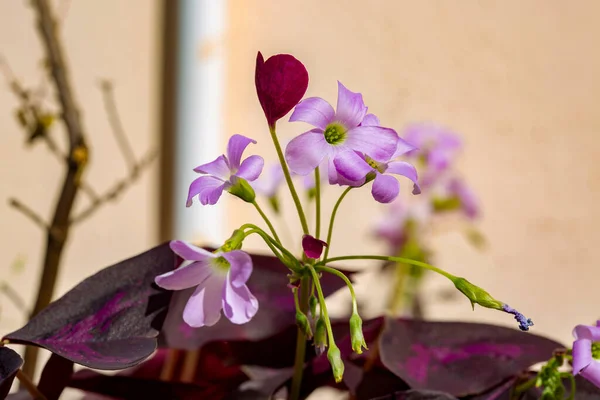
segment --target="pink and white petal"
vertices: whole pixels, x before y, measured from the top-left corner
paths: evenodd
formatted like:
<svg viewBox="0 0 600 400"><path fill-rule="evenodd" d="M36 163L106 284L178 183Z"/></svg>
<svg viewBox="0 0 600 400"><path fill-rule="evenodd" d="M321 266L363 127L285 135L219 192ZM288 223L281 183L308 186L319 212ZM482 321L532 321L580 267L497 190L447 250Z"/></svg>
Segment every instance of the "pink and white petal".
<svg viewBox="0 0 600 400"><path fill-rule="evenodd" d="M173 252L185 260L198 261L202 261L207 259L216 258L215 254L206 250L193 245L187 242L179 240L174 240L169 243L170 248Z"/></svg>
<svg viewBox="0 0 600 400"><path fill-rule="evenodd" d="M192 182L189 189L186 205L189 208L192 204L192 200L194 196L198 195L202 205L211 204L216 204L225 186L226 182L211 176L201 176Z"/></svg>
<svg viewBox="0 0 600 400"><path fill-rule="evenodd" d="M600 364L598 361L594 360L580 373L585 379L596 386L600 388Z"/></svg>
<svg viewBox="0 0 600 400"><path fill-rule="evenodd" d="M223 275L213 274L201 284L198 286L189 299L183 311L183 320L192 327L213 326L218 322L221 316L222 302L222 295L225 279Z"/></svg>
<svg viewBox="0 0 600 400"><path fill-rule="evenodd" d="M193 169L194 171L199 173L211 175L220 179L224 181L229 179L231 172L225 156L222 155L213 161L199 166Z"/></svg>
<svg viewBox="0 0 600 400"><path fill-rule="evenodd" d="M155 283L160 287L169 290L181 290L196 286L200 284L208 278L212 274L212 270L207 261L197 261L158 276L155 279Z"/></svg>
<svg viewBox="0 0 600 400"><path fill-rule="evenodd" d="M372 114L367 114L362 121L360 125L363 126L380 126L380 122L379 118L376 115Z"/></svg>
<svg viewBox="0 0 600 400"><path fill-rule="evenodd" d="M222 302L224 315L234 324L243 324L249 322L251 318L255 315L258 310L258 302L255 296L254 297L245 284L237 288L229 283L227 281L223 290L223 300Z"/></svg>
<svg viewBox="0 0 600 400"><path fill-rule="evenodd" d="M399 137L396 150L390 159L394 159L410 152L418 149L417 147L411 144L405 140Z"/></svg>
<svg viewBox="0 0 600 400"><path fill-rule="evenodd" d="M231 170L236 171L240 166L241 158L244 151L247 146L251 143L255 144L258 143L254 140L239 134L234 134L229 140L227 148L227 157Z"/></svg>
<svg viewBox="0 0 600 400"><path fill-rule="evenodd" d="M298 175L306 175L313 171L321 162L328 153L328 150L331 145L326 142L322 130L314 129L298 136L291 140L287 146L285 152L285 158L291 170Z"/></svg>
<svg viewBox="0 0 600 400"><path fill-rule="evenodd" d="M372 192L373 198L377 201L381 203L390 203L398 196L399 192L399 184L396 178L386 175L378 173L373 183L372 188Z"/></svg>
<svg viewBox="0 0 600 400"><path fill-rule="evenodd" d="M328 102L321 98L317 97L311 97L300 102L295 108L289 120L291 122L299 121L308 123L325 131L326 126L334 120L335 112L332 106Z"/></svg>
<svg viewBox="0 0 600 400"><path fill-rule="evenodd" d="M576 339L588 339L594 341L600 341L600 327L595 326L581 325L577 325L574 329L573 334Z"/></svg>
<svg viewBox="0 0 600 400"><path fill-rule="evenodd" d="M572 363L572 370L575 375L579 373L590 364L593 360L591 349L592 345L592 341L589 339L578 339L573 342L572 352L573 356Z"/></svg>
<svg viewBox="0 0 600 400"><path fill-rule="evenodd" d="M390 160L397 148L398 136L394 130L387 128L372 126L359 126L348 131L344 145L369 156L377 161L386 162Z"/></svg>
<svg viewBox="0 0 600 400"><path fill-rule="evenodd" d="M244 160L235 174L237 176L245 179L248 181L253 181L257 179L260 175L264 166L264 159L260 156L256 155L252 155Z"/></svg>
<svg viewBox="0 0 600 400"><path fill-rule="evenodd" d="M232 250L234 251L222 253L222 255L230 264L230 268L228 272L229 280L234 287L239 287L246 284L252 272L253 268L252 260L249 254L240 250Z"/></svg>
<svg viewBox="0 0 600 400"><path fill-rule="evenodd" d="M413 182L413 189L412 194L416 195L421 193L421 189L418 183L418 176L416 168L411 164L407 162L399 161L394 161L389 163L387 168L385 172L390 173L401 175L406 177Z"/></svg>
<svg viewBox="0 0 600 400"><path fill-rule="evenodd" d="M338 174L342 176L348 180L353 182L363 180L367 174L373 171L373 168L358 154L354 151L349 150L340 152L335 156L334 161L335 168Z"/></svg>
<svg viewBox="0 0 600 400"><path fill-rule="evenodd" d="M343 124L348 129L356 127L362 122L367 112L367 108L360 93L355 93L347 89L342 83L338 81L338 96L335 119Z"/></svg>

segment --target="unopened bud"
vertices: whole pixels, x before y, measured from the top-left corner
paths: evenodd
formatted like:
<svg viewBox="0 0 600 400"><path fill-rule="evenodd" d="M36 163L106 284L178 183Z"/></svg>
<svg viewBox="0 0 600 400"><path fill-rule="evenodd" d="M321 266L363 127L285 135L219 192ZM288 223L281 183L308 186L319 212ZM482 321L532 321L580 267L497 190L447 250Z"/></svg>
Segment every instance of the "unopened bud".
<svg viewBox="0 0 600 400"><path fill-rule="evenodd" d="M296 323L299 328L304 334L307 339L311 339L313 336L312 330L309 323L308 319L304 313L299 310L297 310L296 315Z"/></svg>
<svg viewBox="0 0 600 400"><path fill-rule="evenodd" d="M344 366L339 348L333 343L332 343L329 348L327 355L329 361L331 365L335 381L337 383L341 382L343 376L344 370Z"/></svg>
<svg viewBox="0 0 600 400"><path fill-rule="evenodd" d="M321 355L325 350L327 346L327 342L326 325L323 317L320 317L316 323L314 339L313 341L317 355Z"/></svg>
<svg viewBox="0 0 600 400"><path fill-rule="evenodd" d="M471 302L473 309L475 304L477 304L483 307L488 308L499 310L503 310L503 303L493 298L489 293L477 286L471 283L463 278L455 278L453 282L458 290L462 292Z"/></svg>
<svg viewBox="0 0 600 400"><path fill-rule="evenodd" d="M231 179L232 186L227 190L232 194L246 202L250 203L254 202L256 196L254 189L250 185L245 179L234 176Z"/></svg>
<svg viewBox="0 0 600 400"><path fill-rule="evenodd" d="M312 318L316 318L316 313L318 302L317 296L311 295L309 299L309 308Z"/></svg>
<svg viewBox="0 0 600 400"><path fill-rule="evenodd" d="M358 314L359 313L354 312L350 318L349 325L350 325L351 345L354 352L358 354L362 354L362 348L368 349L364 337L362 329L362 320Z"/></svg>
<svg viewBox="0 0 600 400"><path fill-rule="evenodd" d="M219 249L224 252L229 252L234 250L238 250L242 248L242 244L245 237L244 231L237 229L235 229L230 238L224 242L224 244Z"/></svg>

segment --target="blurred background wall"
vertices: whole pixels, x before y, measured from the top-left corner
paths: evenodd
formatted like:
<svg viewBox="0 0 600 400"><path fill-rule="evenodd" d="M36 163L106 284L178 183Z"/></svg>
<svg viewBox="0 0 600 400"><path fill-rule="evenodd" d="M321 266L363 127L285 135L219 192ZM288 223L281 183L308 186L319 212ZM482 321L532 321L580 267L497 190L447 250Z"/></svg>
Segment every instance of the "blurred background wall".
<svg viewBox="0 0 600 400"><path fill-rule="evenodd" d="M480 228L490 242L487 251L474 251L459 234L441 232L435 236L436 265L468 278L534 319L534 331L568 343L574 324L592 322L600 312L594 294L598 273L594 249L599 241L600 155L600 115L597 111L600 89L600 56L596 50L600 27L596 22L600 4L593 0L567 3L556 0L506 1L332 1L276 2L264 0L228 0L223 32L191 43L198 52L187 60L200 66L222 56L224 68L222 99L222 124L212 133L223 149L230 134L241 133L259 140L255 150L274 161L275 157L254 87L255 54L291 53L305 63L311 78L307 96L321 96L335 103L337 79L353 90L362 92L371 111L400 132L408 122L434 121L461 133L466 144L460 170L481 199L484 215ZM143 0L70 1L61 30L71 66L71 73L93 153L87 178L100 192L126 173L126 165L120 156L104 112L98 80L106 77L114 82L119 111L129 137L139 155L159 142L159 102L163 2ZM26 299L32 302L45 239L41 230L7 205L6 199L15 196L47 217L51 215L63 167L39 144L29 151L13 115L18 103L3 80L0 95L0 262L3 279L10 280ZM162 189L156 164L114 204L108 204L71 233L59 281L59 295L99 268L138 253L158 242L165 226L159 227L159 214L173 212L159 207L158 197ZM23 83L34 85L42 79L41 48L27 2L0 0L0 52ZM332 254L371 253L384 250L368 233L381 208L365 190L350 195L343 204L336 225ZM436 319L458 319L516 326L509 316L482 309L473 312L465 299L444 303L437 297L425 301L427 316ZM246 221L261 223L250 206L231 200L224 205L221 221L225 234ZM374 314L381 305L383 282L374 278L361 286L360 293L371 299L369 311ZM2 332L18 328L24 321L8 301L2 301ZM284 143L305 130L304 125L280 123L279 134ZM285 202L286 219L298 242L301 236L290 202ZM341 189L328 187L323 210L328 214ZM433 276L426 282L426 292L449 285ZM198 234L183 239L213 239L210 227L201 227ZM58 127L52 134L62 143L65 134ZM209 159L188 160L190 169ZM76 207L84 207L87 200L81 196ZM17 274L12 267L15 263L24 265ZM180 186L175 196L185 196ZM260 248L258 241L247 247Z"/></svg>

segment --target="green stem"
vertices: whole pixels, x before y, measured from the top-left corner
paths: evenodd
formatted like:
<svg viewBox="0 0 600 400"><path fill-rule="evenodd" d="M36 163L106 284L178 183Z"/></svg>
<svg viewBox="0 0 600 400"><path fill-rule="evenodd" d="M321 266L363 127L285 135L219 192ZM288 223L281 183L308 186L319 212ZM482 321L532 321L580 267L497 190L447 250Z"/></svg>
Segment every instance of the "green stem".
<svg viewBox="0 0 600 400"><path fill-rule="evenodd" d="M334 223L337 211L342 201L347 194L353 187L349 186L341 195L337 201L333 209L330 220L328 229L328 233L326 243L329 245L325 249L324 259L327 259L331 246L331 239L333 228Z"/></svg>
<svg viewBox="0 0 600 400"><path fill-rule="evenodd" d="M318 265L324 265L330 262L346 260L372 260L393 261L416 266L433 271L444 276L454 282L457 277L443 270L429 264L415 260L408 259L400 257L383 256L365 255L356 255L354 256L346 256L330 258L330 259L325 258L322 262L318 263Z"/></svg>
<svg viewBox="0 0 600 400"><path fill-rule="evenodd" d="M297 261L294 255L292 254L273 238L271 237L259 227L253 224L245 224L239 229L243 230L248 229L252 229L245 233L245 238L246 237L252 234L258 234L265 242L279 259L286 265L290 268L297 272L301 271L301 266L294 266L287 264L277 252L275 249L276 248L283 253L288 261Z"/></svg>
<svg viewBox="0 0 600 400"><path fill-rule="evenodd" d="M320 170L318 166L315 170L315 181L316 213L316 221L315 238L319 239L320 235L321 215L321 201L320 178Z"/></svg>
<svg viewBox="0 0 600 400"><path fill-rule="evenodd" d="M299 328L298 328L295 358L294 371L290 394L290 400L298 400L300 397L300 392L304 367L305 365L306 339L303 331ZM308 302L310 287L311 286L310 277L304 276L301 281L300 288L301 292L299 302L300 310L306 314L308 310Z"/></svg>
<svg viewBox="0 0 600 400"><path fill-rule="evenodd" d="M309 264L305 264L309 269L313 279L313 281L317 291L320 307L321 316L323 317L326 326L328 337L328 341L330 345L335 344L331 324L329 319L324 295L320 284L319 277L314 267Z"/></svg>
<svg viewBox="0 0 600 400"><path fill-rule="evenodd" d="M570 395L564 400L574 400L576 392L576 382L574 377L572 373L568 372L563 372L565 373L561 373L561 378L563 378L568 377L570 381L571 385Z"/></svg>
<svg viewBox="0 0 600 400"><path fill-rule="evenodd" d="M278 157L288 186L297 210L300 220L304 234L309 234L308 224L299 198L294 186L292 179L280 145L276 133L275 123L273 126L269 126L271 137L275 146Z"/></svg>
<svg viewBox="0 0 600 400"><path fill-rule="evenodd" d="M255 207L265 222L268 226L276 241L281 244L281 240L278 236L274 227L266 215L255 200L252 203Z"/></svg>
<svg viewBox="0 0 600 400"><path fill-rule="evenodd" d="M343 273L334 268L329 267L325 266L319 266L317 269L321 271L327 272L337 276L343 280L345 282L349 289L352 298L352 302L353 312L357 312L357 305L356 298L353 286L351 282L347 276Z"/></svg>

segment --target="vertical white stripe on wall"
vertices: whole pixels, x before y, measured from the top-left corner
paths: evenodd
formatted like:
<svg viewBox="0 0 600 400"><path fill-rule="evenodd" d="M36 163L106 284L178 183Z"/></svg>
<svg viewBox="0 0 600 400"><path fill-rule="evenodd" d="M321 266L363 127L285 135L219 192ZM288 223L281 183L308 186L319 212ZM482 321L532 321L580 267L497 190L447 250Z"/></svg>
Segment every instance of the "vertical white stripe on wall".
<svg viewBox="0 0 600 400"><path fill-rule="evenodd" d="M177 92L177 126L175 151L174 216L174 233L177 238L189 240L201 240L206 243L217 244L223 240L226 195L215 206L203 206L196 202L189 208L185 207L189 184L199 175L192 171L198 165L211 161L223 153L222 126L223 83L224 77L224 52L221 47L221 39L224 32L227 1L223 0L180 0Z"/></svg>

